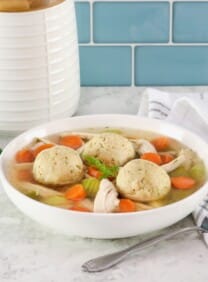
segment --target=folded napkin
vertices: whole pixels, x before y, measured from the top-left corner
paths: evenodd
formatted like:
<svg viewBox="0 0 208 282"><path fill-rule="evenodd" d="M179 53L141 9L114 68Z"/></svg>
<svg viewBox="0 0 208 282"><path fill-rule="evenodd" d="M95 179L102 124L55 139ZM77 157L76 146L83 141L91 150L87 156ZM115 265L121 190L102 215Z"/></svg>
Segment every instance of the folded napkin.
<svg viewBox="0 0 208 282"><path fill-rule="evenodd" d="M139 108L138 115L145 116L156 119L163 119L173 123L177 124L186 128L194 132L200 136L206 141L208 142L208 115L207 111L208 107L208 93L169 93L161 91L151 88L147 88L143 94L141 102ZM205 200L201 203L193 213L193 217L197 225L197 226L204 227L208 228L208 194ZM203 234L206 245L208 246L208 234Z"/></svg>

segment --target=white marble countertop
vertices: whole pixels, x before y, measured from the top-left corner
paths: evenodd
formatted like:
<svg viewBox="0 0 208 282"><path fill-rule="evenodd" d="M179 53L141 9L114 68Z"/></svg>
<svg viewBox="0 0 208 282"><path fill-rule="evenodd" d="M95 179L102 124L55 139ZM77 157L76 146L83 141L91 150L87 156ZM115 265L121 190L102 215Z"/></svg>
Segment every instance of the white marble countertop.
<svg viewBox="0 0 208 282"><path fill-rule="evenodd" d="M4 193L0 190L0 282L62 282L66 281L75 282L104 282L113 281L124 282L128 281L135 282L207 282L208 280L208 251L200 237L197 233L182 235L162 243L154 247L132 257L110 270L100 273L92 274L86 273L81 271L81 266L85 261L102 254L107 253L121 249L146 238L148 236L141 236L128 239L110 240L104 240L84 239L76 237L70 237L59 235L52 231L34 222L25 216L12 205ZM84 88L82 92L80 104L77 114L81 115L85 114L100 113L117 113L134 114L137 112L140 96L142 89L134 88ZM192 218L190 217L185 219L168 230L193 225ZM0 137L0 146L6 144L7 138ZM177 89L177 91L184 91L184 89ZM186 87L186 91L191 90ZM195 91L202 89L196 88Z"/></svg>

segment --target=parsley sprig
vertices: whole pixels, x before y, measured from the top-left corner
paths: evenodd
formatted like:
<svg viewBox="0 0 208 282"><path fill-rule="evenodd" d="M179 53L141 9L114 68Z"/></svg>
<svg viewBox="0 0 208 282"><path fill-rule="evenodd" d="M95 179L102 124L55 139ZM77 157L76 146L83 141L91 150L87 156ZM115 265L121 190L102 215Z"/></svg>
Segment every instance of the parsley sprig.
<svg viewBox="0 0 208 282"><path fill-rule="evenodd" d="M83 156L84 161L89 165L94 167L99 170L102 174L101 178L103 178L116 177L118 173L119 167L117 166L108 166L106 165L101 161L97 158L90 156L87 155Z"/></svg>

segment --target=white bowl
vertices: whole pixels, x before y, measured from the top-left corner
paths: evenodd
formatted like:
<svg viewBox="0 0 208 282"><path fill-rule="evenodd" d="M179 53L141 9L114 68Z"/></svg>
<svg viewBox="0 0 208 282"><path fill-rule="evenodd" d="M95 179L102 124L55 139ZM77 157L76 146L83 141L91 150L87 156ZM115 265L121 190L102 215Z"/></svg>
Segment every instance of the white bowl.
<svg viewBox="0 0 208 282"><path fill-rule="evenodd" d="M182 128L163 121L141 118L136 116L120 115L94 115L90 116L85 116L69 118L56 121L37 127L24 133L15 139L6 147L1 156L0 161L0 177L4 188L8 196L12 201L20 210L33 219L42 224L57 230L57 231L65 234L96 238L117 238L128 237L153 231L164 228L171 225L185 217L193 211L207 193L208 189L207 182L197 191L188 197L175 203L159 208L152 210L121 214L109 214L87 213L66 210L46 205L31 199L22 194L11 185L7 177L7 169L10 161L18 150L29 143L35 137L42 137L64 131L68 131L78 129L109 126L114 128L119 127L155 131L159 134L169 136L174 138L193 149L204 161L207 168L208 166L208 145L196 135Z"/></svg>

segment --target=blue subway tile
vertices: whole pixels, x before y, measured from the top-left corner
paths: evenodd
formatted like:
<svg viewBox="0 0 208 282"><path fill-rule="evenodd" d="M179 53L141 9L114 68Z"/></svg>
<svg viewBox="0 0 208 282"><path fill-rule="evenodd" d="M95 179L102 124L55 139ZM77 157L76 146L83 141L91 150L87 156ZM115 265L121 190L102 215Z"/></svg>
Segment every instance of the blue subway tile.
<svg viewBox="0 0 208 282"><path fill-rule="evenodd" d="M88 43L90 40L90 7L89 2L76 2L75 4L77 21L78 35L79 44L80 43Z"/></svg>
<svg viewBox="0 0 208 282"><path fill-rule="evenodd" d="M127 86L131 85L131 47L119 46L121 47L107 47L101 46L97 47L83 46L80 49L80 56L81 78L81 82L82 86L116 86L118 85L123 86Z"/></svg>
<svg viewBox="0 0 208 282"><path fill-rule="evenodd" d="M146 42L144 43L153 42L168 42L169 38L169 2L96 2L94 5L93 15L94 19L94 41L97 43L117 43Z"/></svg>
<svg viewBox="0 0 208 282"><path fill-rule="evenodd" d="M174 86L185 85L183 86L192 85L208 85L208 46L176 46L172 47L168 46L142 46L136 48L135 53L136 56L135 61L135 77L136 85L141 86L168 86L172 85Z"/></svg>
<svg viewBox="0 0 208 282"><path fill-rule="evenodd" d="M208 2L200 2L184 2L174 3L173 32L173 41L176 42L192 43L201 42L201 43L208 42Z"/></svg>

